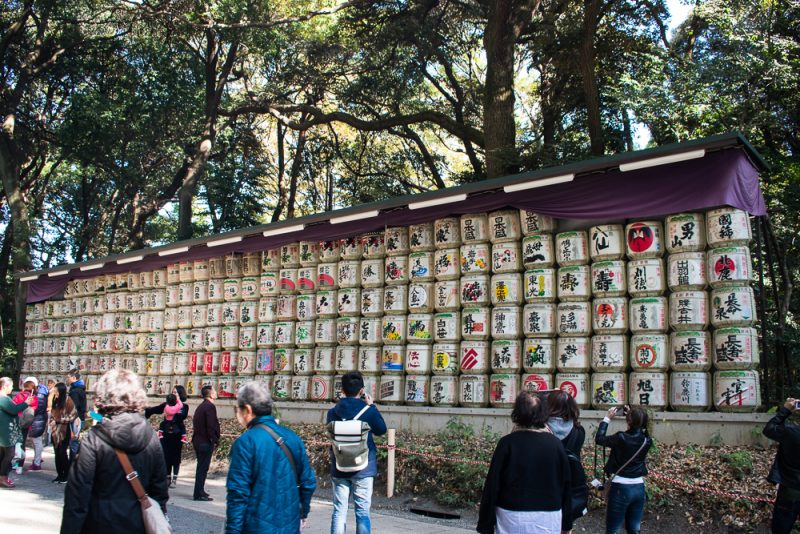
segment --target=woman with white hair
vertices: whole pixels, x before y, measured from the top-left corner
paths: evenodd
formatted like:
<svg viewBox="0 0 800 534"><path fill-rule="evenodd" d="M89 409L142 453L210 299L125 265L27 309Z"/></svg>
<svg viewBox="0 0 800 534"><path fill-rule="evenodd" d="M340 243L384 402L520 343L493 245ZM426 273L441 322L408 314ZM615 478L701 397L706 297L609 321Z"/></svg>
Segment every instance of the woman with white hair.
<svg viewBox="0 0 800 534"><path fill-rule="evenodd" d="M112 370L103 375L95 385L95 410L104 417L102 422L94 427L82 438L80 451L70 468L65 496L61 533L104 533L112 532L145 533L140 505L117 455L117 449L126 454L148 496L158 502L165 512L168 498L165 463L157 435L142 415L148 398L136 374L126 370Z"/></svg>

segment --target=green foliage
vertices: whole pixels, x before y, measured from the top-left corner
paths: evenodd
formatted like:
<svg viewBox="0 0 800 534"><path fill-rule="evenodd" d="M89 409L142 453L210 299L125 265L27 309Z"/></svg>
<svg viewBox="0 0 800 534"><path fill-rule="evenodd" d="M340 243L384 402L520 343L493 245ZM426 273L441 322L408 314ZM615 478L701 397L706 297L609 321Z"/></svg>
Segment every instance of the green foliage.
<svg viewBox="0 0 800 534"><path fill-rule="evenodd" d="M710 445L714 447L720 447L724 445L724 441L721 435L721 433L719 430L713 434L709 441Z"/></svg>
<svg viewBox="0 0 800 534"><path fill-rule="evenodd" d="M747 476L751 474L753 470L753 459L751 453L746 450L743 450L721 455L723 462L728 465L734 476L738 480L742 480Z"/></svg>

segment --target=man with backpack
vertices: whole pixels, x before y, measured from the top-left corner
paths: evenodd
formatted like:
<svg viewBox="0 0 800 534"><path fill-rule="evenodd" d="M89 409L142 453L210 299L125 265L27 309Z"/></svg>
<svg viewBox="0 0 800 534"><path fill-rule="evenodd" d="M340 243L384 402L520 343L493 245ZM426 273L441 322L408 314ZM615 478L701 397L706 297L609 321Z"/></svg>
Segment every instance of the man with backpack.
<svg viewBox="0 0 800 534"><path fill-rule="evenodd" d="M327 415L328 431L332 442L331 473L333 488L333 512L331 524L331 534L345 534L349 496L352 491L354 497L356 528L356 534L367 534L371 533L370 510L374 478L377 474L376 447L372 436L386 434L387 427L371 396L364 393L364 381L360 372L349 372L342 377L342 397Z"/></svg>

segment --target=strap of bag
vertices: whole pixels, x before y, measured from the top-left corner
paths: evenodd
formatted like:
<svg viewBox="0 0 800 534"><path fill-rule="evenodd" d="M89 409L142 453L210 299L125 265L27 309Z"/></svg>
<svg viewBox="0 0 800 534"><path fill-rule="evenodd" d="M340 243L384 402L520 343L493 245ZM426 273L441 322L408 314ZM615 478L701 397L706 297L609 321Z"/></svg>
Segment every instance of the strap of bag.
<svg viewBox="0 0 800 534"><path fill-rule="evenodd" d="M647 443L648 439L646 435L642 444L633 456L627 461L614 473L609 482L613 482L619 472L624 470L638 455L644 448Z"/></svg>
<svg viewBox="0 0 800 534"><path fill-rule="evenodd" d="M295 475L296 482L298 489L300 486L300 478L293 455L285 443L284 439L273 430L266 425L262 424L255 425L267 431L274 440L280 447L290 463L291 468Z"/></svg>
<svg viewBox="0 0 800 534"><path fill-rule="evenodd" d="M351 420L355 421L360 419L359 418L370 408L370 405L366 405L362 410L358 412L358 414Z"/></svg>
<svg viewBox="0 0 800 534"><path fill-rule="evenodd" d="M151 505L144 488L138 477L138 472L135 471L126 453L120 450L115 448L115 452L122 466L126 479L130 484L143 510L149 509Z"/></svg>

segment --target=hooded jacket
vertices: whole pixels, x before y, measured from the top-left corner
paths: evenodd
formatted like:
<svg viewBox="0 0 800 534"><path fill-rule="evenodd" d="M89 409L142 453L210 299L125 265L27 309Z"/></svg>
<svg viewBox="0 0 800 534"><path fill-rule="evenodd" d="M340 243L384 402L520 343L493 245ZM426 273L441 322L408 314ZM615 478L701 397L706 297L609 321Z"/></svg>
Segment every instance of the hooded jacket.
<svg viewBox="0 0 800 534"><path fill-rule="evenodd" d="M68 396L72 399L78 415L78 419L84 422L87 410L87 400L85 386L84 382L81 380L77 380L70 385Z"/></svg>
<svg viewBox="0 0 800 534"><path fill-rule="evenodd" d="M125 413L108 418L88 431L82 439L79 453L70 468L64 501L61 534L82 533L107 533L111 532L144 533L144 528L140 505L119 461L114 449L118 448L126 452L147 494L159 503L165 511L168 498L168 490L165 465L162 451L157 435L141 414Z"/></svg>
<svg viewBox="0 0 800 534"><path fill-rule="evenodd" d="M49 392L46 386L42 384L38 384L36 388L36 396L38 404L35 410L34 418L28 433L28 437L37 438L43 435L47 425L48 420L47 403Z"/></svg>
<svg viewBox="0 0 800 534"><path fill-rule="evenodd" d="M376 446L372 435L383 435L388 431L383 418L374 403L358 420L369 423L371 430L368 435L369 458L367 467L360 471L345 473L337 470L332 448L330 453L331 459L331 476L337 478L345 478L358 479L377 476ZM366 405L365 401L356 397L343 397L336 405L328 411L326 424L332 421L352 420Z"/></svg>

